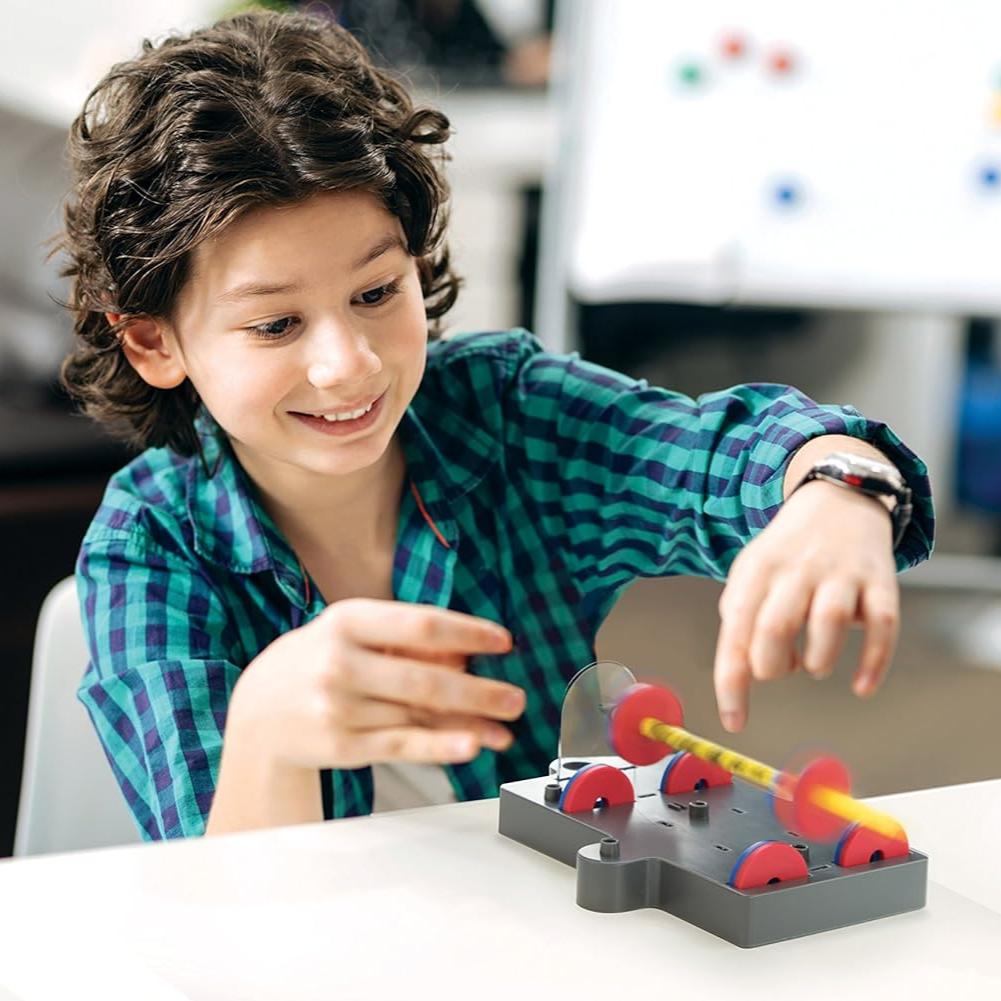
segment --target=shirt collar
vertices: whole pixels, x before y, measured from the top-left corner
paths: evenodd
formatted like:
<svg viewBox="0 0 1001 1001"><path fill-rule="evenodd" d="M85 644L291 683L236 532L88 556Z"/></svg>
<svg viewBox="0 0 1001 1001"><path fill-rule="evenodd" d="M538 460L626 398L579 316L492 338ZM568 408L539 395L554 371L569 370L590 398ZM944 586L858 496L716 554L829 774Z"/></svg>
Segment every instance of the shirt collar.
<svg viewBox="0 0 1001 1001"><path fill-rule="evenodd" d="M257 490L237 460L223 431L203 407L194 421L203 454L191 460L188 478L188 516L192 526L195 551L203 558L232 572L246 574L272 570L284 594L301 610L309 605L309 597L301 566L292 548L258 499ZM498 444L487 432L436 400L429 400L419 391L399 424L399 436L406 460L408 476L433 518L448 518L454 503L474 488L500 459ZM433 423L434 435L428 429Z"/></svg>
<svg viewBox="0 0 1001 1001"><path fill-rule="evenodd" d="M418 392L400 423L399 436L407 462L408 474L428 508L443 505L446 513L453 504L476 487L490 469L500 461L501 452L498 441L480 426L471 422L452 408L447 400L436 399L429 394Z"/></svg>
<svg viewBox="0 0 1001 1001"><path fill-rule="evenodd" d="M202 407L194 421L201 452L190 461L187 494L188 516L192 526L195 551L203 558L230 571L247 574L277 568L276 550L288 548L273 521L256 498L256 490L237 460L224 433L208 412Z"/></svg>

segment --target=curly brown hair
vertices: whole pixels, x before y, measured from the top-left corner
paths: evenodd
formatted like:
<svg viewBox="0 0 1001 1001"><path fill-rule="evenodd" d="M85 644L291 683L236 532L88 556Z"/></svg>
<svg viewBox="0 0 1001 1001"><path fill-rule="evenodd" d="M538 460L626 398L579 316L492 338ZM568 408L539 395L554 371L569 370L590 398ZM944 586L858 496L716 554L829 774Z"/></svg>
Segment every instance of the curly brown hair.
<svg viewBox="0 0 1001 1001"><path fill-rule="evenodd" d="M257 11L238 15L185 36L170 36L157 45L146 39L137 58L114 65L89 95L70 129L68 144L73 179L56 248L70 256L62 275L72 278L67 306L74 314L75 348L62 364L62 383L85 411L139 447L166 446L185 456L199 451L194 419L201 402L189 381L170 391L154 388L141 379L121 351L120 331L134 316L169 317L189 274L192 250L254 207L294 203L320 191L366 190L376 195L401 222L409 253L416 259L432 338L439 336L438 320L455 303L459 285L444 242L448 189L442 170L450 122L438 109L416 108L403 86L374 65L363 47L335 22L307 15ZM105 312L123 314L118 324L109 324Z"/></svg>

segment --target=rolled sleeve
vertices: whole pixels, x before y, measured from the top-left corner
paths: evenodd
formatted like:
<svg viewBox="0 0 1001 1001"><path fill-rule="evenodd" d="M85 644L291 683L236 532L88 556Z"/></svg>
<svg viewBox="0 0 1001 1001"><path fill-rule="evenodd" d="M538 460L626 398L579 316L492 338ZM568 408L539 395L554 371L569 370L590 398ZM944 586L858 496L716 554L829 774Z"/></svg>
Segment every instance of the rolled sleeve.
<svg viewBox="0 0 1001 1001"><path fill-rule="evenodd" d="M724 579L737 553L770 521L782 503L783 474L793 453L809 439L836 433L870 441L898 465L914 493L915 516L896 558L901 570L928 557L933 533L931 500L925 466L885 425L864 419L851 407L821 406L790 387L774 384L747 384L692 398L657 387L580 359L578 355L561 356L545 353L536 338L523 337L511 383L508 421L515 461L524 471L525 490L532 495L541 525L557 538L580 586L606 609L616 592L637 577L694 574Z"/></svg>
<svg viewBox="0 0 1001 1001"><path fill-rule="evenodd" d="M769 523L782 504L785 473L790 459L799 448L814 438L833 434L849 436L867 442L883 453L898 468L911 491L913 509L911 521L895 552L896 569L900 572L913 567L928 558L934 546L935 522L933 502L926 464L884 423L865 418L852 406L819 405L795 390L787 389L786 394L796 398L798 405L768 427L752 450L741 488L741 498L746 510L749 528L755 533Z"/></svg>

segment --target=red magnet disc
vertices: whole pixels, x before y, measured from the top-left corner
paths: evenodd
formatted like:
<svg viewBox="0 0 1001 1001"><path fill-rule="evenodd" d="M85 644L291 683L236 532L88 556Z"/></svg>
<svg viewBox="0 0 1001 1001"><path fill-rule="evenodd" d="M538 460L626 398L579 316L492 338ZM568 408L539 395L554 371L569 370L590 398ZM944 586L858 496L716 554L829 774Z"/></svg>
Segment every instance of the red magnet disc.
<svg viewBox="0 0 1001 1001"><path fill-rule="evenodd" d="M774 73L780 75L786 75L792 73L796 66L796 60L794 55L791 51L785 50L779 50L772 53L768 60L769 69Z"/></svg>
<svg viewBox="0 0 1001 1001"><path fill-rule="evenodd" d="M738 59L746 54L747 45L744 39L740 34L734 33L724 35L720 42L720 49L724 58L733 59Z"/></svg>
<svg viewBox="0 0 1001 1001"><path fill-rule="evenodd" d="M905 833L901 827L901 836L897 838L889 837L864 826L860 823L855 823L846 830L839 841L834 854L834 861L838 866L851 867L866 864L882 859L904 857L909 854L909 844Z"/></svg>
<svg viewBox="0 0 1001 1001"><path fill-rule="evenodd" d="M604 800L607 806L621 805L635 802L635 793L630 779L619 769L611 765L596 763L581 768L567 783L560 797L559 809L564 812L573 813L593 810L597 805L599 800Z"/></svg>
<svg viewBox="0 0 1001 1001"><path fill-rule="evenodd" d="M848 822L811 802L812 791L819 787L826 787L850 795L851 781L847 769L838 759L831 757L819 757L808 764L798 775L785 773L786 781L780 781L778 788L772 792L772 804L776 816L786 828L806 838L823 841L834 841L843 831Z"/></svg>
<svg viewBox="0 0 1001 1001"><path fill-rule="evenodd" d="M804 878L808 877L808 868L805 860L798 850L789 844L775 841L760 841L751 845L743 851L736 861L727 882L732 887L742 890L766 886L772 883Z"/></svg>
<svg viewBox="0 0 1001 1001"><path fill-rule="evenodd" d="M640 724L644 718L651 717L665 723L679 727L683 725L683 711L680 701L670 689L657 685L638 683L625 690L610 714L609 727L609 743L617 755L636 765L654 764L672 752L672 748L666 743L645 737L640 733Z"/></svg>
<svg viewBox="0 0 1001 1001"><path fill-rule="evenodd" d="M703 760L687 752L677 752L668 762L662 777L660 787L660 792L672 795L695 791L699 788L710 788L732 784L732 774L715 764Z"/></svg>

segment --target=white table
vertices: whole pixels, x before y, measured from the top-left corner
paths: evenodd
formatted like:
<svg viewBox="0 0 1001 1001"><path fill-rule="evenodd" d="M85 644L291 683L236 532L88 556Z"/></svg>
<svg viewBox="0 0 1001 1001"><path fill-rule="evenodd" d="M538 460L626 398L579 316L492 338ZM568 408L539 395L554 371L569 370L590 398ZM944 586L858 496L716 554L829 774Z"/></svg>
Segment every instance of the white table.
<svg viewBox="0 0 1001 1001"><path fill-rule="evenodd" d="M876 802L903 821L915 846L932 857L928 907L918 912L753 950L742 950L658 910L596 915L575 906L575 871L496 834L497 800L492 800L242 835L33 858L0 864L0 998L89 998L155 1001L188 997L223 1001L379 998L553 999L675 997L762 999L929 998L993 999L1001 998L1001 871L995 846L1001 826L1001 780L880 798Z"/></svg>

